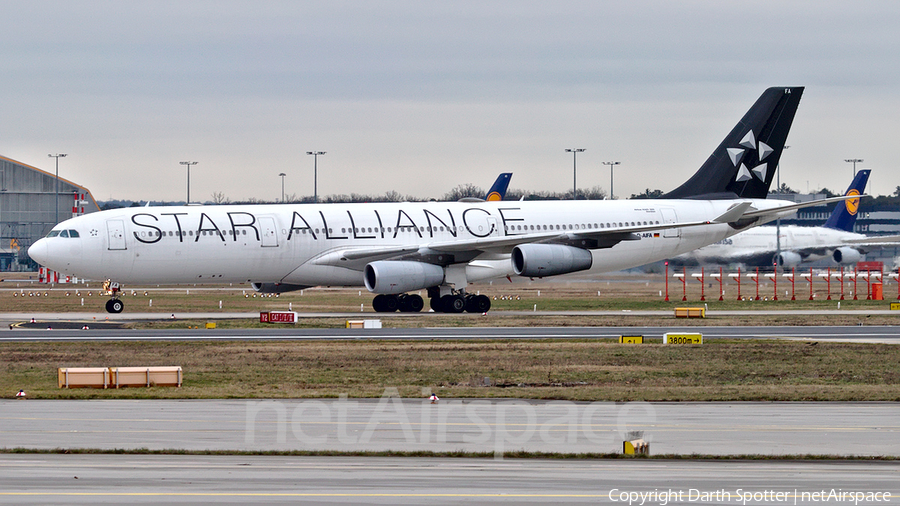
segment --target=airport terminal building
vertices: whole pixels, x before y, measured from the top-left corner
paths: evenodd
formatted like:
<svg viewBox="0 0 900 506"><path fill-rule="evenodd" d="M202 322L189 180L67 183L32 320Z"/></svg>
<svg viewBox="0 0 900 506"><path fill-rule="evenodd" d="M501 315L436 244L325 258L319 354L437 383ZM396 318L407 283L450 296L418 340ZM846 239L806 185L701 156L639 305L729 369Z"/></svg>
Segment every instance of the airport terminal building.
<svg viewBox="0 0 900 506"><path fill-rule="evenodd" d="M55 224L77 215L99 211L99 207L88 189L62 178L57 179L55 174L0 155L0 271L20 271L35 270L37 266L27 257L27 248L37 240L47 234Z"/></svg>

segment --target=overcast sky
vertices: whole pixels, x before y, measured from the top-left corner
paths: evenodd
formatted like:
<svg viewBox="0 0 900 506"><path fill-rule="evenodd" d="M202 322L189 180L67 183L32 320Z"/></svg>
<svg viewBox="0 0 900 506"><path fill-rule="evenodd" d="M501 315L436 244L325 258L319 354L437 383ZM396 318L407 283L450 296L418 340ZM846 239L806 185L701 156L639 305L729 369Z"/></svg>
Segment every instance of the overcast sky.
<svg viewBox="0 0 900 506"><path fill-rule="evenodd" d="M873 168L869 193L889 195L900 182L896 152L900 125L900 1L558 1L550 2L304 1L0 1L0 154L53 172L51 153L69 153L60 163L60 176L90 188L97 199L184 200L186 173L179 161L198 161L191 171L191 198L204 201L217 191L232 199L280 199L283 171L287 194L313 194L313 158L304 152L320 149L318 194L397 192L435 198L464 182L487 188L499 172L513 171L512 188L565 192L572 186L572 158L564 148L586 148L578 158L578 187L609 186L609 170L600 162L618 160L614 192L624 197L648 188L670 190L691 176L766 87L806 86L782 160L782 181L795 189L846 189L853 171L846 158L864 158L859 168Z"/></svg>

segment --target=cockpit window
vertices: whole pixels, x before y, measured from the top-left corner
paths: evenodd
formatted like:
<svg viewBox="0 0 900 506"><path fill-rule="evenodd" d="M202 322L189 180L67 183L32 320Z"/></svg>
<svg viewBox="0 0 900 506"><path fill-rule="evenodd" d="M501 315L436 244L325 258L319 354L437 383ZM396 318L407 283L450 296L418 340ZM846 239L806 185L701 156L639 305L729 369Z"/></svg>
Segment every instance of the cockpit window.
<svg viewBox="0 0 900 506"><path fill-rule="evenodd" d="M67 230L62 230L59 235L61 237L69 238L69 234Z"/></svg>
<svg viewBox="0 0 900 506"><path fill-rule="evenodd" d="M51 230L47 236L49 238L55 237L59 235L60 233L60 231L56 230Z"/></svg>
<svg viewBox="0 0 900 506"><path fill-rule="evenodd" d="M79 233L75 230L69 230L69 237L72 238L76 238L80 237Z"/></svg>

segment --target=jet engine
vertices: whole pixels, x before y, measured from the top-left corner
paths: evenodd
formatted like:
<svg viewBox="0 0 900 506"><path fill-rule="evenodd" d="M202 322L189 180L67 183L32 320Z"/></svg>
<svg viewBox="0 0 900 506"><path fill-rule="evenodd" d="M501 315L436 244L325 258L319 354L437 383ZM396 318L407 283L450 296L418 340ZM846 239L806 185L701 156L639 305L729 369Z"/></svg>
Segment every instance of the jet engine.
<svg viewBox="0 0 900 506"><path fill-rule="evenodd" d="M592 265L592 256L589 250L564 245L548 244L522 244L513 248L511 258L514 272L518 275L530 277L541 277L575 272L590 269Z"/></svg>
<svg viewBox="0 0 900 506"><path fill-rule="evenodd" d="M788 251L784 251L779 254L775 255L774 259L774 263L779 266L783 268L794 268L802 262L802 258L801 255L795 252Z"/></svg>
<svg viewBox="0 0 900 506"><path fill-rule="evenodd" d="M833 254L833 258L838 264L847 265L858 262L861 258L862 254L858 250L848 247L840 247L835 250Z"/></svg>
<svg viewBox="0 0 900 506"><path fill-rule="evenodd" d="M371 262L365 266L364 275L365 285L370 292L381 294L399 294L415 290L441 285L444 279L444 270L441 266L417 261L393 261L388 260Z"/></svg>
<svg viewBox="0 0 900 506"><path fill-rule="evenodd" d="M296 291L308 288L310 286L301 285L278 283L263 283L255 282L250 284L256 292L265 293L283 293L292 291Z"/></svg>

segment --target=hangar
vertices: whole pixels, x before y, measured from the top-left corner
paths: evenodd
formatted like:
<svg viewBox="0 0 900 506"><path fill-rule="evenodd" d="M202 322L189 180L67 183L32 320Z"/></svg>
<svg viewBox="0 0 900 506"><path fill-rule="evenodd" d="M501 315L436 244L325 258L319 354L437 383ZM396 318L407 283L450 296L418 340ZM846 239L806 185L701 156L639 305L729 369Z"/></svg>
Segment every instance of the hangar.
<svg viewBox="0 0 900 506"><path fill-rule="evenodd" d="M0 155L0 271L24 271L35 270L37 266L27 255L27 248L34 242L48 233L55 224L77 215L99 211L99 207L88 189L75 183L38 168Z"/></svg>

